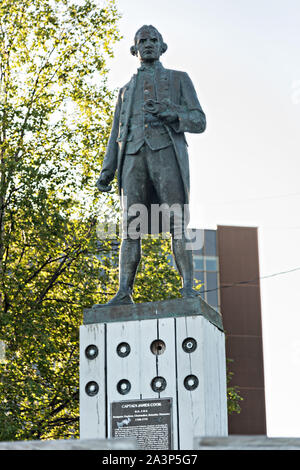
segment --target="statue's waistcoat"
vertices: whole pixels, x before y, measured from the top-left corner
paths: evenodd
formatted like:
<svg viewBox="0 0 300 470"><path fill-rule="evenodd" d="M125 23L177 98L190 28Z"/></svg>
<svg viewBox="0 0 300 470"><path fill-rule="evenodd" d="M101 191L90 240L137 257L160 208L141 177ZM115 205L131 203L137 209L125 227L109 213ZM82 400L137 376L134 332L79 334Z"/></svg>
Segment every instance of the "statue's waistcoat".
<svg viewBox="0 0 300 470"><path fill-rule="evenodd" d="M167 127L152 114L148 112L144 111L144 105L148 99L161 102L165 99L170 98L170 71L166 70L161 66L152 71L139 70L136 80L132 98L132 104L129 116L126 140L125 154L136 154L146 141L151 150L158 150L172 145L172 143ZM119 141L124 140L122 133L122 129L120 129ZM121 119L127 110L121 110Z"/></svg>

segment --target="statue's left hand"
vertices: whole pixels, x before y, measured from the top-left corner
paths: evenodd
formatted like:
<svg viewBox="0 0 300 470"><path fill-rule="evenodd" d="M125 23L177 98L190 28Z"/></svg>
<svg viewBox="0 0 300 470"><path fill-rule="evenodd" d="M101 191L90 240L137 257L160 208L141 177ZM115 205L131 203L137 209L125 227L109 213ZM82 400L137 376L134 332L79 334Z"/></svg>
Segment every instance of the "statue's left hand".
<svg viewBox="0 0 300 470"><path fill-rule="evenodd" d="M169 99L165 99L163 100L162 100L160 108L161 108L157 114L158 118L168 123L170 123L174 122L178 120L178 115L175 109L175 105L173 105Z"/></svg>
<svg viewBox="0 0 300 470"><path fill-rule="evenodd" d="M171 110L167 110L157 114L158 118L163 120L164 121L168 123L171 123L177 121L178 117L178 114L175 112Z"/></svg>
<svg viewBox="0 0 300 470"><path fill-rule="evenodd" d="M160 102L156 101L152 99L148 99L144 104L144 110L156 116L160 119L165 122L170 123L174 122L178 120L178 115L175 108L175 105L171 103L170 99L165 99Z"/></svg>

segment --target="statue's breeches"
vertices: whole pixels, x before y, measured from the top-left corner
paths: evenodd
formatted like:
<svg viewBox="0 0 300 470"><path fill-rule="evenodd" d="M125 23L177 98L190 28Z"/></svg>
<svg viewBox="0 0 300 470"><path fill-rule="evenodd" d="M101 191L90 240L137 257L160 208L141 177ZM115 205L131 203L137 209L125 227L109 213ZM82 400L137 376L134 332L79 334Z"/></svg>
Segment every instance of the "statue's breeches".
<svg viewBox="0 0 300 470"><path fill-rule="evenodd" d="M184 204L185 199L182 180L175 153L172 145L166 148L154 151L145 143L138 153L133 155L125 154L122 169L122 197L123 219L123 236L135 238L144 233L151 233L168 232L176 234L180 237L183 232L187 215Z"/></svg>

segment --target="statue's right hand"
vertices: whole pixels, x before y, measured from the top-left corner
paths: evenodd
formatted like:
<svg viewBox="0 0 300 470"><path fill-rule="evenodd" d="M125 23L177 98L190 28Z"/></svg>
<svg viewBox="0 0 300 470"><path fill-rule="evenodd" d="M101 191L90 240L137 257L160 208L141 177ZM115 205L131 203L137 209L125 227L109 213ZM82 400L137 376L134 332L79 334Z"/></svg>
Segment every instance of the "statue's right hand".
<svg viewBox="0 0 300 470"><path fill-rule="evenodd" d="M102 192L107 192L111 191L112 187L112 186L109 182L108 178L105 178L100 176L96 183L96 187Z"/></svg>

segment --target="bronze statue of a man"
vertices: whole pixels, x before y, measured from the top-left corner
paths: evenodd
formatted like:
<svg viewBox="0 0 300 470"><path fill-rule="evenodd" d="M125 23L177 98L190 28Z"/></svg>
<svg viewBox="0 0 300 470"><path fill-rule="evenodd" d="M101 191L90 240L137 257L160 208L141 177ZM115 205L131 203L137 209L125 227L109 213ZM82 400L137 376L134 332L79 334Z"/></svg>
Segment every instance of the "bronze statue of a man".
<svg viewBox="0 0 300 470"><path fill-rule="evenodd" d="M151 25L144 25L136 33L131 53L139 58L141 65L131 79L119 92L112 128L100 176L96 184L100 191L109 191L116 169L123 210L123 223L128 228L136 215L131 212L130 208L137 204L142 204L149 209L154 204L183 208L179 217L171 213L170 222L170 231L172 238L172 249L176 264L182 280L181 296L186 297L194 296L198 294L193 288L193 266L192 251L188 249L185 231L188 219L184 210L189 201L189 165L185 132L200 133L204 131L206 126L206 119L197 97L194 87L187 73L163 68L159 58L168 49L160 33ZM125 230L126 234L123 238L120 249L119 276L119 289L115 296L108 302L109 305L128 304L133 303L132 294L135 276L141 257L141 236L130 236L130 230Z"/></svg>

